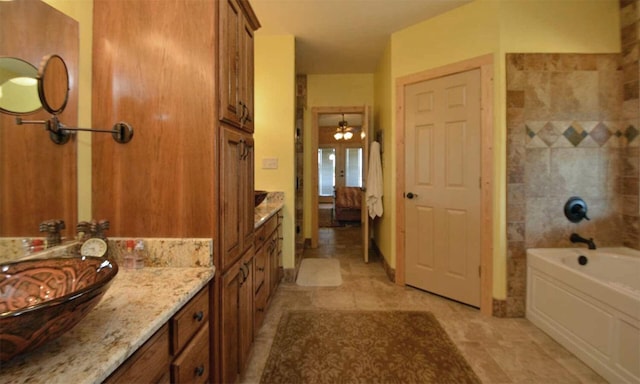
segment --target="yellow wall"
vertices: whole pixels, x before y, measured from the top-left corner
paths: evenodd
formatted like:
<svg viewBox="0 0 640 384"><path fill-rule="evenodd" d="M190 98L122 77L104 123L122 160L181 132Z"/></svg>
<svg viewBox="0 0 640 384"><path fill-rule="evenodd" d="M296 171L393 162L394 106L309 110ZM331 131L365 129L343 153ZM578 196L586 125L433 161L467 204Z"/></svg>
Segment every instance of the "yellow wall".
<svg viewBox="0 0 640 384"><path fill-rule="evenodd" d="M373 82L373 74L334 74L330 75L307 75L307 95L306 108L304 114L304 174L303 180L304 184L304 238L311 238L311 206L312 192L311 167L311 129L312 125L311 116L311 107L359 106L372 106L374 101Z"/></svg>
<svg viewBox="0 0 640 384"><path fill-rule="evenodd" d="M607 53L620 51L618 0L544 0L536 1L514 0L477 0L471 3L393 34L391 38L391 76L387 77L386 58L383 58L376 73L376 82L391 82L388 87L376 87L376 91L385 92L390 89L392 111L396 110L395 82L397 78L490 53L494 54L494 154L494 269L493 296L500 300L506 297L506 254L505 215L506 189L505 180L506 168L505 141L506 123L504 54L510 52L564 52ZM385 139L390 145L384 145L391 151L391 177L385 177L385 191L390 190L384 210L390 214L380 220L379 231L390 236L381 235L376 241L391 266L395 267L396 260L395 249L395 210L391 202L395 201L395 137L386 134ZM395 116L390 123L395 132ZM376 93L376 99L385 97Z"/></svg>
<svg viewBox="0 0 640 384"><path fill-rule="evenodd" d="M79 89L78 122L79 127L91 127L92 83L92 40L93 18L93 0L43 0L48 4L76 20L79 24L79 33L80 37L79 46L79 74L78 85ZM76 137L78 156L77 166L78 176L78 221L91 220L91 133L79 131Z"/></svg>
<svg viewBox="0 0 640 384"><path fill-rule="evenodd" d="M295 119L295 41L293 35L279 36L263 36L255 35L255 113L256 117L254 138L255 152L255 188L260 190L283 191L285 195L283 230L283 268L294 268L295 240L295 168L295 148L294 141ZM278 158L278 169L262 169L263 158Z"/></svg>
<svg viewBox="0 0 640 384"><path fill-rule="evenodd" d="M393 215L392 206L393 203L391 190L392 184L391 180L386 180L394 176L392 157L394 153L390 148L391 142L391 135L393 135L392 125L395 118L395 114L392 108L393 104L391 98L392 93L391 68L391 41L390 38L384 50L381 60L378 63L374 77L374 83L375 101L373 115L374 124L375 131L382 131L382 151L381 155L384 184L383 185L383 217L373 220L373 232L374 240L377 246L384 245L385 249L379 250L388 261L391 255L389 247L393 243L391 236L395 234L395 230L391 226L392 220L389 218Z"/></svg>

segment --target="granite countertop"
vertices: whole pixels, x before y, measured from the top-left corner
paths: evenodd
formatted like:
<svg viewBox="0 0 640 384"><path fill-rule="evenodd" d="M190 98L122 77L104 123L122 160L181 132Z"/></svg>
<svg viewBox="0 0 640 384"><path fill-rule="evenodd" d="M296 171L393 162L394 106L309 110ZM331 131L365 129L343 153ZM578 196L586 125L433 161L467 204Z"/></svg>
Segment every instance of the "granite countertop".
<svg viewBox="0 0 640 384"><path fill-rule="evenodd" d="M257 228L264 223L284 206L284 192L269 192L266 199L262 203L255 207L254 224L254 228Z"/></svg>
<svg viewBox="0 0 640 384"><path fill-rule="evenodd" d="M38 349L0 365L0 382L5 384L14 383L101 383L143 344L185 304L213 278L215 268L149 268L137 270L128 270L121 268L99 304L71 330L56 340Z"/></svg>

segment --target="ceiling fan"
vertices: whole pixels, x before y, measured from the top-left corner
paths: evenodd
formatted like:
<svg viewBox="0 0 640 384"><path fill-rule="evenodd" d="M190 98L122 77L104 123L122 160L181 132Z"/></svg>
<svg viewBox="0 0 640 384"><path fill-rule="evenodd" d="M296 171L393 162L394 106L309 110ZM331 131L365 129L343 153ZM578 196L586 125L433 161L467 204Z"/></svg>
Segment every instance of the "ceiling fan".
<svg viewBox="0 0 640 384"><path fill-rule="evenodd" d="M352 128L350 127L344 117L344 113L342 113L342 120L338 122L338 128L337 126L336 131L334 134L334 138L337 140L350 140L353 136Z"/></svg>

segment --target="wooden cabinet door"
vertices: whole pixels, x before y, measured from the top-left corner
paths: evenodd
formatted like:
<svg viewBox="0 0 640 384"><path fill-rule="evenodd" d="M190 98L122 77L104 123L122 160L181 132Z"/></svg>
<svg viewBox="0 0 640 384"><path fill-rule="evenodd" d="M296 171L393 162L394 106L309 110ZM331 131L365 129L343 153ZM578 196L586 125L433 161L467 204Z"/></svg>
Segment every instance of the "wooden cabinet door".
<svg viewBox="0 0 640 384"><path fill-rule="evenodd" d="M240 76L240 54L239 50L240 38L240 28L242 17L242 12L237 0L222 0L219 4L219 59L220 66L219 73L220 119L239 127L240 118L242 111L242 107L240 104L240 86L239 82Z"/></svg>
<svg viewBox="0 0 640 384"><path fill-rule="evenodd" d="M240 126L243 130L254 133L254 47L253 30L246 19L241 19L240 43L239 47L240 67L239 81L240 85L240 102L243 109L241 113Z"/></svg>
<svg viewBox="0 0 640 384"><path fill-rule="evenodd" d="M244 279L240 285L239 298L239 306L240 316L239 320L240 338L240 355L239 362L240 372L243 372L246 366L253 338L253 316L254 290L253 286L254 272L254 250L253 246L245 255L242 260L240 267L244 269Z"/></svg>
<svg viewBox="0 0 640 384"><path fill-rule="evenodd" d="M245 369L253 338L253 286L254 250L252 246L243 256L241 260L237 262L223 275L221 285L221 350L221 378L224 383L235 383L239 374Z"/></svg>
<svg viewBox="0 0 640 384"><path fill-rule="evenodd" d="M230 267L253 242L254 224L254 160L253 139L251 135L223 125L221 129L220 174L220 213L221 217L220 224L221 258L218 265L223 271Z"/></svg>
<svg viewBox="0 0 640 384"><path fill-rule="evenodd" d="M240 192L236 198L240 200L241 210L241 221L240 234L242 241L242 247L243 251L253 245L255 228L255 207L254 202L255 198L254 189L254 153L255 155L253 137L249 134L242 134L244 142L242 159L240 164L241 176L241 187Z"/></svg>
<svg viewBox="0 0 640 384"><path fill-rule="evenodd" d="M222 328L220 334L220 376L223 383L236 383L240 370L240 330L239 326L240 322L240 311L239 307L240 285L244 278L240 267L241 263L237 262L222 276L221 283L221 318L220 325Z"/></svg>
<svg viewBox="0 0 640 384"><path fill-rule="evenodd" d="M269 287L270 297L274 294L278 284L279 278L279 259L280 255L279 236L280 227L274 231L271 237L270 241L269 270Z"/></svg>
<svg viewBox="0 0 640 384"><path fill-rule="evenodd" d="M238 198L244 194L242 176L244 170L240 167L243 165L241 157L244 150L244 137L241 133L224 126L220 129L221 135L220 143L221 147L220 154L220 213L221 217L220 224L221 258L219 268L224 271L228 268L240 257L242 250L242 239L240 234L241 224L241 212L245 209L243 199Z"/></svg>
<svg viewBox="0 0 640 384"><path fill-rule="evenodd" d="M253 96L254 78L254 44L253 33L254 29L237 0L222 0L220 4L220 12L219 42L220 72L219 76L220 86L220 119L252 134L254 130Z"/></svg>

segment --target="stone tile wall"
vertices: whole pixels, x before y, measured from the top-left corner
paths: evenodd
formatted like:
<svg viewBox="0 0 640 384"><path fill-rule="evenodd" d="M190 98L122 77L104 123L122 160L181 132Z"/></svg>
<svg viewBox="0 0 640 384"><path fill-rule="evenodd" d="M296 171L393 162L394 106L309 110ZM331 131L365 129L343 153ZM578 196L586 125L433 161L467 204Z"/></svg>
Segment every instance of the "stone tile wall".
<svg viewBox="0 0 640 384"><path fill-rule="evenodd" d="M640 0L620 0L621 14L621 41L622 53L621 58L623 74L622 84L623 94L622 122L623 126L630 130L634 128L640 131L640 87L639 83L640 73L639 67L640 45ZM640 167L639 144L636 139L623 151L622 193L623 201L624 245L640 250L640 235L639 173Z"/></svg>
<svg viewBox="0 0 640 384"><path fill-rule="evenodd" d="M598 246L622 245L623 241L623 189L626 181L623 177L623 155L629 146L637 145L640 140L637 125L622 123L621 118L623 105L621 84L623 74L620 54L507 54L507 63L507 301L498 306L504 316L523 316L525 309L526 285L526 249L538 247L570 247L569 235L574 231L585 237L593 237ZM563 214L564 203L572 196L581 196L587 203L591 220L575 224L568 221Z"/></svg>

